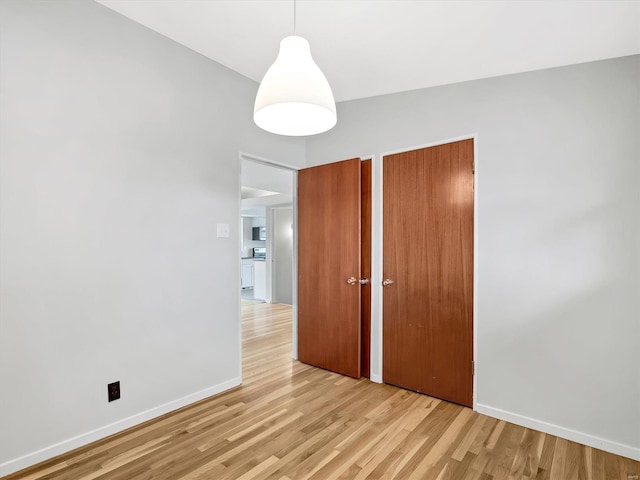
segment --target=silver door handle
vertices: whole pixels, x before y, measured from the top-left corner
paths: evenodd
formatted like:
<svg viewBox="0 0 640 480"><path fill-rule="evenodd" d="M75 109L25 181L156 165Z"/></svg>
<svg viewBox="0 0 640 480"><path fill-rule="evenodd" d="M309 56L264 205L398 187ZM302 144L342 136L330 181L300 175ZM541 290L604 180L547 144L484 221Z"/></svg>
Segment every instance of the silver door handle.
<svg viewBox="0 0 640 480"><path fill-rule="evenodd" d="M368 285L370 282L368 278L361 278L359 281L360 285Z"/></svg>
<svg viewBox="0 0 640 480"><path fill-rule="evenodd" d="M386 278L388 279L383 280L382 285L384 287L389 287L394 284L394 281L390 279Z"/></svg>

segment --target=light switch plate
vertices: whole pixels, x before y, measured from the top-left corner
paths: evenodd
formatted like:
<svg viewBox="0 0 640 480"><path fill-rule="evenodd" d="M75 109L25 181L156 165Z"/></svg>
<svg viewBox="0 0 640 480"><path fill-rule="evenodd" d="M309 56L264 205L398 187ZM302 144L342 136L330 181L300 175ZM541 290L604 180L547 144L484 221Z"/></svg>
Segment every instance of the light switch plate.
<svg viewBox="0 0 640 480"><path fill-rule="evenodd" d="M217 237L222 238L228 238L230 235L230 229L229 224L223 223L218 223L217 226Z"/></svg>

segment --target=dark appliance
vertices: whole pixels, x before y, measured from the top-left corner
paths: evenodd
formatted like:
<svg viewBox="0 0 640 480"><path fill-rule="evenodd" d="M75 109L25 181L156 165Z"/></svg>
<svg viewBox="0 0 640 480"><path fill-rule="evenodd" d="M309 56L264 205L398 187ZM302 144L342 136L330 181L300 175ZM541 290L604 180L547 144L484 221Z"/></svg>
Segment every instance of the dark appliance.
<svg viewBox="0 0 640 480"><path fill-rule="evenodd" d="M266 227L253 227L252 230L252 239L255 240L266 240Z"/></svg>

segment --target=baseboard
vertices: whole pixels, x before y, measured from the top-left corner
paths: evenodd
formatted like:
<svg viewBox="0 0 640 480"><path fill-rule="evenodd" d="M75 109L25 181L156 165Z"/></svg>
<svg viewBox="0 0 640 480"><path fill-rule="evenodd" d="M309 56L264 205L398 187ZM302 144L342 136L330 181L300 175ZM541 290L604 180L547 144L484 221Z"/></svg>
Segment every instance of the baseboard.
<svg viewBox="0 0 640 480"><path fill-rule="evenodd" d="M371 373L370 376L370 380L373 382L382 384L382 376L379 374L375 374Z"/></svg>
<svg viewBox="0 0 640 480"><path fill-rule="evenodd" d="M588 434L535 419L496 408L481 404L476 404L476 411L480 413L522 426L550 434L585 445L603 450L618 455L640 461L640 448L635 447L608 440Z"/></svg>
<svg viewBox="0 0 640 480"><path fill-rule="evenodd" d="M241 378L237 377L178 399L139 413L121 420L60 442L36 451L0 464L0 477L5 476L96 441L117 433L139 424L201 400L228 390L241 384Z"/></svg>

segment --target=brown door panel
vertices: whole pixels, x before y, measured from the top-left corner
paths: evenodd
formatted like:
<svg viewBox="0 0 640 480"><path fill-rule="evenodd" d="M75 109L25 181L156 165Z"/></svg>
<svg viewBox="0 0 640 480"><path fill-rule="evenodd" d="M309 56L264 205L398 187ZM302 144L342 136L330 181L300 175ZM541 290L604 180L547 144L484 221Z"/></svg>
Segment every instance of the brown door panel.
<svg viewBox="0 0 640 480"><path fill-rule="evenodd" d="M371 236L372 232L371 227L372 197L372 181L371 160L363 160L361 166L361 277L371 280L371 266L372 254L371 250L372 240ZM362 285L361 292L361 375L366 378L370 378L370 356L371 314L371 283Z"/></svg>
<svg viewBox="0 0 640 480"><path fill-rule="evenodd" d="M351 277L359 278L361 267L360 263L361 173L360 158L299 170L298 175L298 354L300 361L356 378L360 378L361 342L361 301L359 284L349 285L346 280Z"/></svg>
<svg viewBox="0 0 640 480"><path fill-rule="evenodd" d="M468 406L472 405L473 310L473 139L383 157L383 276L395 282L383 290L383 380L390 383Z"/></svg>

